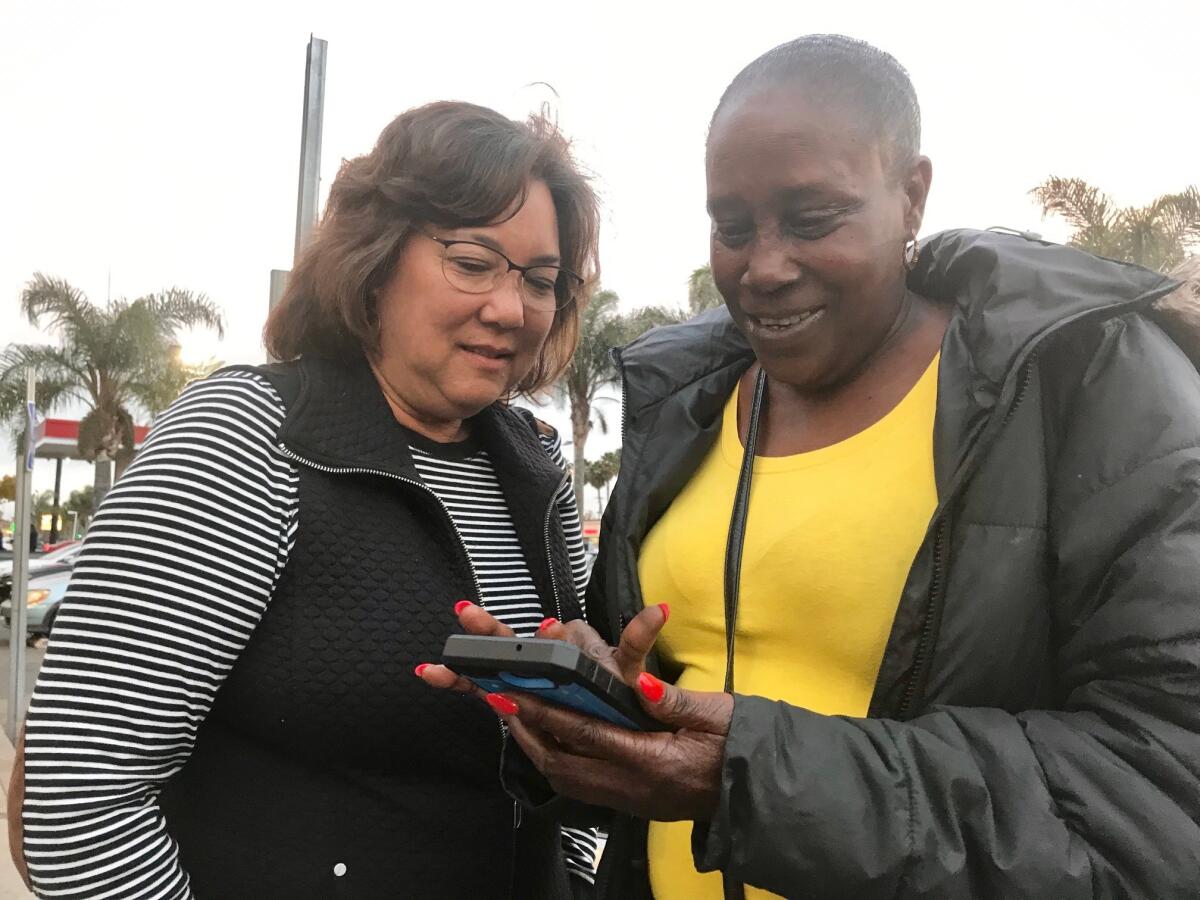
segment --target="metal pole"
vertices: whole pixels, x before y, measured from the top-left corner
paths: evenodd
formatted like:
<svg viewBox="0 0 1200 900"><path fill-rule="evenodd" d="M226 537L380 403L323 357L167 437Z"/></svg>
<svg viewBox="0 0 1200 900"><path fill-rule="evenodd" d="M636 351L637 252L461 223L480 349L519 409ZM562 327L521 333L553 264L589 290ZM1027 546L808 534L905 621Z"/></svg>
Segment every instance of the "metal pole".
<svg viewBox="0 0 1200 900"><path fill-rule="evenodd" d="M78 533L78 527L77 523L78 517L78 510L69 510L72 520L71 534L70 539L75 540Z"/></svg>
<svg viewBox="0 0 1200 900"><path fill-rule="evenodd" d="M29 550L29 521L31 505L31 478L36 440L34 430L35 370L31 368L27 371L26 426L24 453L19 454L16 477L15 523L14 537L19 531L20 539L14 541L9 647L10 651L9 689L7 711L6 732L11 742L15 744L24 714L24 697L26 634Z"/></svg>
<svg viewBox="0 0 1200 900"><path fill-rule="evenodd" d="M290 270L284 270L272 269L270 272L270 285L269 312L273 310L282 297L286 288L287 279L290 274Z"/></svg>
<svg viewBox="0 0 1200 900"><path fill-rule="evenodd" d="M58 543L61 518L59 508L60 504L61 486L63 463L63 459L59 457L56 461L55 482L53 496L52 519L50 539L49 543L53 544Z"/></svg>
<svg viewBox="0 0 1200 900"><path fill-rule="evenodd" d="M295 254L298 259L305 240L317 222L320 161L323 124L323 110L326 73L327 41L310 36L310 40L307 51L298 197Z"/></svg>

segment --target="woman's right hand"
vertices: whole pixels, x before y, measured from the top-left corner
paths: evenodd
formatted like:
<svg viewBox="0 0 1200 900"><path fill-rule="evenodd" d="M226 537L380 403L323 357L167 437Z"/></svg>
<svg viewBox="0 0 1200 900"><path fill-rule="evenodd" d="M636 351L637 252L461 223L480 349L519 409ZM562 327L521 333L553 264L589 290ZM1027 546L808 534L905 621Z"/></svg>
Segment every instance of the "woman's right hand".
<svg viewBox="0 0 1200 900"><path fill-rule="evenodd" d="M645 662L670 614L667 603L645 608L631 620L622 632L618 647L612 647L582 619L564 623L548 619L539 632L540 637L567 641L579 647L581 651L618 676L631 688L645 668Z"/></svg>
<svg viewBox="0 0 1200 900"><path fill-rule="evenodd" d="M546 619L540 627L536 637L568 641L576 645L587 655L618 676L625 683L633 687L645 666L645 660L669 616L669 607L665 604L647 607L631 620L622 633L618 647L612 647L592 628L581 619L563 623L555 619ZM515 633L480 606L461 602L455 611L464 630L471 635L513 637ZM460 692L484 694L470 680L439 664L427 664L418 667L417 676L433 687L456 690Z"/></svg>

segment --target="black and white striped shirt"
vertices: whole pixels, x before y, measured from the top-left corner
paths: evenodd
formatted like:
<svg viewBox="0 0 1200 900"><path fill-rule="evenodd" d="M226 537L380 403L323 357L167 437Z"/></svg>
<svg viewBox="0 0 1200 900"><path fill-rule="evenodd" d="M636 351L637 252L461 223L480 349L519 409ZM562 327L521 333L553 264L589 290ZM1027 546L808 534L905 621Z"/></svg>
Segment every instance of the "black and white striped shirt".
<svg viewBox="0 0 1200 900"><path fill-rule="evenodd" d="M136 460L109 494L91 525L55 626L28 713L25 750L24 850L37 894L44 897L186 898L191 890L156 800L163 783L183 766L218 690L266 609L295 540L298 524L298 472L275 441L286 410L270 383L252 372L226 372L193 384L158 421ZM444 502L463 538L478 577L485 606L522 635L534 633L543 616L495 475L483 450L453 446L443 452L414 440L414 458L421 476ZM580 598L586 577L579 520L569 482L558 497ZM566 830L563 837L571 872L590 881L596 840L590 832ZM563 465L557 436L542 439L549 455Z"/></svg>

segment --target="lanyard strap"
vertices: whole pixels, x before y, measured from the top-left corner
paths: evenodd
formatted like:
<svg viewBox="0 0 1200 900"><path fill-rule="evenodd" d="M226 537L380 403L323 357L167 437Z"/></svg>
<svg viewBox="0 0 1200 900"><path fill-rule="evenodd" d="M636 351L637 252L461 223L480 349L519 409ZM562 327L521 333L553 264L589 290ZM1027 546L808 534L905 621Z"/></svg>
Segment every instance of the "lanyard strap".
<svg viewBox="0 0 1200 900"><path fill-rule="evenodd" d="M756 380L749 418L747 437L731 515L726 550L724 576L724 603L727 656L724 692L731 692L734 686L736 625L740 592L741 564L750 497L750 491L760 423L766 404L766 373L760 370Z"/></svg>
<svg viewBox="0 0 1200 900"><path fill-rule="evenodd" d="M726 550L724 576L724 607L727 657L724 691L730 694L734 689L736 625L740 593L741 565L750 498L750 491L757 446L760 422L766 406L766 372L760 369L756 381L750 411L747 436L731 516ZM724 900L745 900L744 885L723 871Z"/></svg>

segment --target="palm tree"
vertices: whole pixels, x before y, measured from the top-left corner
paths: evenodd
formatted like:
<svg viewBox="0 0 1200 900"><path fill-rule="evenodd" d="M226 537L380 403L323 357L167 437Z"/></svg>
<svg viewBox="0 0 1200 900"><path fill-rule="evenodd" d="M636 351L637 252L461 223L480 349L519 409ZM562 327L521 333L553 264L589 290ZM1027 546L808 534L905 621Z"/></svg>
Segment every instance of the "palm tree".
<svg viewBox="0 0 1200 900"><path fill-rule="evenodd" d="M1051 177L1030 192L1042 207L1043 215L1058 214L1074 229L1070 244L1098 255L1133 263L1164 273L1181 264L1188 256L1189 249L1200 242L1200 190L1192 184L1179 193L1160 196L1145 207L1118 207L1109 196L1081 179Z"/></svg>
<svg viewBox="0 0 1200 900"><path fill-rule="evenodd" d="M0 355L0 417L13 418L24 408L24 371L30 367L37 369L37 405L45 412L75 400L84 403L89 410L79 424L79 455L97 464L94 491L97 506L111 485L112 474L109 462L116 463L118 476L133 456L133 409L154 413L165 407L164 397L178 381L180 372L176 334L183 329L199 326L211 328L223 337L223 318L218 308L206 296L175 288L129 301L119 298L99 307L66 281L36 273L21 294L22 311L30 323L57 333L59 344L10 344Z"/></svg>
<svg viewBox="0 0 1200 900"><path fill-rule="evenodd" d="M715 285L710 265L706 264L693 271L688 280L688 304L691 316L695 316L707 310L722 306L724 301Z"/></svg>
<svg viewBox="0 0 1200 900"><path fill-rule="evenodd" d="M617 476L620 464L620 448L602 454L599 460L589 460L586 464L586 483L596 491L597 497L597 515L601 512L604 506L601 489L606 488L610 481Z"/></svg>
<svg viewBox="0 0 1200 900"><path fill-rule="evenodd" d="M555 390L560 400L565 400L570 408L574 457L573 472L575 498L579 511L583 511L584 488L587 482L586 441L593 427L593 414L602 431L607 432L607 419L595 406L600 391L617 383L619 376L611 352L613 348L627 343L651 328L680 321L681 315L661 307L644 307L627 315L619 313L619 297L615 292L603 290L595 294L581 315L579 344L568 368L556 384Z"/></svg>

